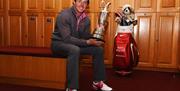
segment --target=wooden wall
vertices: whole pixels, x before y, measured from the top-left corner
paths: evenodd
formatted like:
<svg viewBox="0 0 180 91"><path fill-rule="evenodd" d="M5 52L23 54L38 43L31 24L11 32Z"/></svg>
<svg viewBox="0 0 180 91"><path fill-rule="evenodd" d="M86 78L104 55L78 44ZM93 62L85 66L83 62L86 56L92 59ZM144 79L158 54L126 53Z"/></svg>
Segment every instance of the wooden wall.
<svg viewBox="0 0 180 91"><path fill-rule="evenodd" d="M113 51L114 36L116 29L116 24L114 21L114 13L116 9L121 8L124 4L128 4L132 5L135 9L136 13L136 17L138 20L138 24L135 28L135 38L139 48L140 52L140 60L139 67L148 68L171 68L176 69L178 61L179 61L178 56L179 56L178 51L178 45L179 22L180 0L105 0L106 2L109 1L112 3L109 9L110 13L108 19L108 24L105 35L105 63L111 65L113 60ZM57 13L63 9L68 7L72 5L73 0L0 0L0 46L18 46L41 47L49 47L51 42L50 37L51 39L51 33L53 30ZM91 19L91 32L93 32L97 23L99 11L99 5L101 0L90 0L90 4L88 10L89 15ZM91 63L90 59L83 62L86 63Z"/></svg>

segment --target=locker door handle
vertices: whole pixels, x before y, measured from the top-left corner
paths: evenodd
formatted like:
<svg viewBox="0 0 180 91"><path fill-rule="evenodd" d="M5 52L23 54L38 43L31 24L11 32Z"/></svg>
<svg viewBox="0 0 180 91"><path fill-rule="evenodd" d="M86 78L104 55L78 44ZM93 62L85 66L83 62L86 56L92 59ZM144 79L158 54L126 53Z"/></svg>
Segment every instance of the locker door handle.
<svg viewBox="0 0 180 91"><path fill-rule="evenodd" d="M51 18L47 18L47 22L50 23L52 22L52 19Z"/></svg>
<svg viewBox="0 0 180 91"><path fill-rule="evenodd" d="M36 18L36 16L32 16L31 15L30 20L34 21Z"/></svg>
<svg viewBox="0 0 180 91"><path fill-rule="evenodd" d="M29 37L27 36L29 35L25 34L25 38Z"/></svg>
<svg viewBox="0 0 180 91"><path fill-rule="evenodd" d="M145 14L144 12L144 16L147 16L146 12Z"/></svg>
<svg viewBox="0 0 180 91"><path fill-rule="evenodd" d="M41 38L44 38L43 34L42 36L41 34Z"/></svg>

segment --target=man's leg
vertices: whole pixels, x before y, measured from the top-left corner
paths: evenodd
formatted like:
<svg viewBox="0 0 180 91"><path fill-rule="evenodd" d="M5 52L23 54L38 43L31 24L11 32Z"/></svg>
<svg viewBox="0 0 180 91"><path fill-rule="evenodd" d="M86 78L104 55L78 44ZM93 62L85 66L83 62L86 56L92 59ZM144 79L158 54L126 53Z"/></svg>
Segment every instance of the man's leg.
<svg viewBox="0 0 180 91"><path fill-rule="evenodd" d="M67 87L69 88L78 89L79 87L79 62L80 52L80 48L77 46L71 44L67 44L60 42L59 44L58 42L53 44L53 48L52 48L54 53L57 55L59 54L63 54L62 53L67 55Z"/></svg>
<svg viewBox="0 0 180 91"><path fill-rule="evenodd" d="M94 77L94 81L104 81L106 78L105 72L104 57L104 52L102 47L91 46L89 47L82 47L80 48L81 52L81 54L89 54L93 56L93 65Z"/></svg>
<svg viewBox="0 0 180 91"><path fill-rule="evenodd" d="M79 76L79 62L80 52L80 48L76 46L70 46L69 49L67 61L68 62L67 65L67 78L68 76L67 80L68 84L67 85L68 88L73 88L78 89L79 87L79 78L78 80Z"/></svg>
<svg viewBox="0 0 180 91"><path fill-rule="evenodd" d="M91 47L81 48L81 54L91 54L93 57L93 62L94 76L94 80L92 85L95 90L99 90L99 89L103 91L111 91L112 89L112 88L105 84L104 81L106 78L105 70L104 59L104 52L102 47L97 47L93 46Z"/></svg>

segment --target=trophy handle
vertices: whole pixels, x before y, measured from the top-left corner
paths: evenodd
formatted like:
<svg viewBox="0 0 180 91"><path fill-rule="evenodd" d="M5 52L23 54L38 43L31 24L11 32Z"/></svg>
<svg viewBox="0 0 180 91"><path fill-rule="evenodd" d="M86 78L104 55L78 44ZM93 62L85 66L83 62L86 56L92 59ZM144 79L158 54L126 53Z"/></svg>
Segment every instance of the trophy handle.
<svg viewBox="0 0 180 91"><path fill-rule="evenodd" d="M101 10L107 12L107 8L108 9L110 4L112 3L108 2L105 6L103 10Z"/></svg>

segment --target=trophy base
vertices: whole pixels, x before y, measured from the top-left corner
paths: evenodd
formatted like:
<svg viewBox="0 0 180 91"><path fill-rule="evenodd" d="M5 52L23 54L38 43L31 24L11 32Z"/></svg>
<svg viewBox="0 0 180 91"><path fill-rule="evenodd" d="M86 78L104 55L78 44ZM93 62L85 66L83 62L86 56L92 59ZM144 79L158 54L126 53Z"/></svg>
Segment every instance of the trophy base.
<svg viewBox="0 0 180 91"><path fill-rule="evenodd" d="M99 38L93 37L90 38L95 39L98 41L106 42L104 40Z"/></svg>

